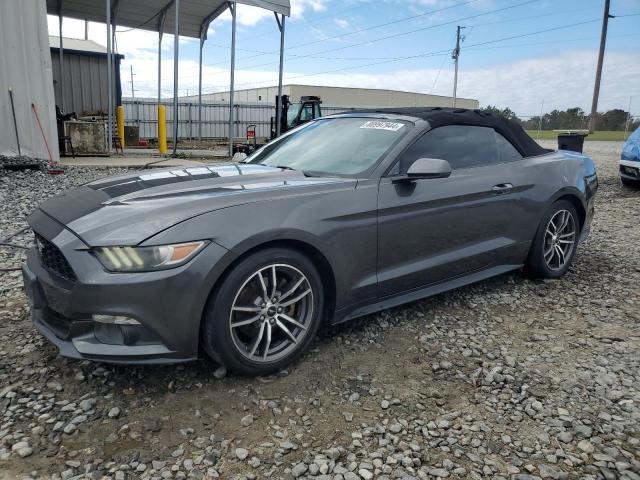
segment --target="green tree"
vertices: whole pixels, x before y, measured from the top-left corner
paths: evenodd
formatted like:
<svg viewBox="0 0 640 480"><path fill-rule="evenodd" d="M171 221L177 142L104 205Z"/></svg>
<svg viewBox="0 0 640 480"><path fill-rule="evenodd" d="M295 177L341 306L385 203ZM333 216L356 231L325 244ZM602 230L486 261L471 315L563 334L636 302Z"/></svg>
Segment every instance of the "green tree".
<svg viewBox="0 0 640 480"><path fill-rule="evenodd" d="M623 131L628 118L628 112L620 109L614 109L606 112L602 114L599 114L596 123L596 127L598 130Z"/></svg>
<svg viewBox="0 0 640 480"><path fill-rule="evenodd" d="M522 123L521 119L517 117L517 115L511 109L507 107L503 109L494 106L489 105L481 110L489 113L507 118L507 119L515 121L519 123Z"/></svg>

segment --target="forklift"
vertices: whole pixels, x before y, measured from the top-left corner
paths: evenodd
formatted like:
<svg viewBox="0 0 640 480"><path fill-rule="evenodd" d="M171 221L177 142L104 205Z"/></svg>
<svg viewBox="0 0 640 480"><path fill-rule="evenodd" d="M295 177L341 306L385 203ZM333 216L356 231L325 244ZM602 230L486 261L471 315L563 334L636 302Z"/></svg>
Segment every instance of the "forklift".
<svg viewBox="0 0 640 480"><path fill-rule="evenodd" d="M281 108L281 134L302 124L320 117L321 115L321 99L317 96L302 96L299 102L291 102L288 95L283 95L281 101L276 95L276 111ZM276 117L271 117L271 133L270 140L277 138L277 128L276 130L277 121Z"/></svg>
<svg viewBox="0 0 640 480"><path fill-rule="evenodd" d="M281 99L276 95L276 113L280 108L281 129L280 133L282 134L298 126L321 116L321 99L317 96L302 96L299 102L291 102L288 95L282 95ZM257 144L256 129L256 125L248 125L246 132L246 143L234 145L233 152L248 155L264 144ZM268 141L275 139L277 136L277 116L270 117L270 137Z"/></svg>

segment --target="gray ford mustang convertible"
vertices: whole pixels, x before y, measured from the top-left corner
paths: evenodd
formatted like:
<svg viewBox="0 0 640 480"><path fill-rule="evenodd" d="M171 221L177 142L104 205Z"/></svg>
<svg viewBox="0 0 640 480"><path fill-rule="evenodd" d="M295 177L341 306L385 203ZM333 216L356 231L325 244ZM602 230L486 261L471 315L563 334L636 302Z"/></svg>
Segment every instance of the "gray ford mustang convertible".
<svg viewBox="0 0 640 480"><path fill-rule="evenodd" d="M558 278L568 270L580 241L588 235L598 181L592 160L581 154L543 150L516 124L480 111L409 108L351 112L318 119L291 131L255 152L244 163L143 171L93 182L45 201L28 219L36 235L36 246L29 251L23 274L35 325L65 356L119 363L169 363L196 359L200 348L230 369L243 374L264 374L282 368L302 354L323 322L337 323L524 267L533 277Z"/></svg>

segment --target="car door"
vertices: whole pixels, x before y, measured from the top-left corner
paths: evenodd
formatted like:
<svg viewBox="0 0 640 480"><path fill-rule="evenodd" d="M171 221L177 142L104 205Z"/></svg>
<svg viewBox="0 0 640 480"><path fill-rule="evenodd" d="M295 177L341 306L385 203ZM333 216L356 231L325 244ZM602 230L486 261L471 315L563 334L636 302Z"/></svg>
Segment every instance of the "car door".
<svg viewBox="0 0 640 480"><path fill-rule="evenodd" d="M514 166L522 157L509 142L506 146L500 143L504 139L491 128L459 125L451 125L432 129L422 136L402 154L388 176L381 179L379 186L378 210L378 287L381 298L437 283L509 261L518 248L519 238L513 219L521 209L517 201L518 189L514 185ZM453 169L449 178L416 180L411 182L397 182L398 176L406 172L410 165L419 158L440 158L448 161Z"/></svg>

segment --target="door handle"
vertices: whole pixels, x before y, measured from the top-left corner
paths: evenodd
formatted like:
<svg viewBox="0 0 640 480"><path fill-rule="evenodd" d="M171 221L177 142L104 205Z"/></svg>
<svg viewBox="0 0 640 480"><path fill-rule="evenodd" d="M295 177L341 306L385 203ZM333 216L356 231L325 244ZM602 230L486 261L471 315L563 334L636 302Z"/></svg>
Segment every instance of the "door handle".
<svg viewBox="0 0 640 480"><path fill-rule="evenodd" d="M501 194L506 193L513 189L513 184L509 183L502 183L492 187L492 191L497 194Z"/></svg>

